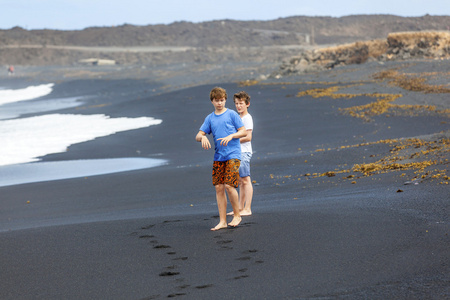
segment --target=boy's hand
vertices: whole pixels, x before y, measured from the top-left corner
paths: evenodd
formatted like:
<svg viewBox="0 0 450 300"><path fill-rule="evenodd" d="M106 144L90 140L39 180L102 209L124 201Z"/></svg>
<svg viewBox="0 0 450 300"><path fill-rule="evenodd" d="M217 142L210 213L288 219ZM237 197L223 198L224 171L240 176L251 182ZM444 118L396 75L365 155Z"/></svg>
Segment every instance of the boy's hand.
<svg viewBox="0 0 450 300"><path fill-rule="evenodd" d="M205 132L204 132L200 130L196 136L195 140L198 142L201 142L202 148L207 150L211 148L211 145L207 137L206 136Z"/></svg>
<svg viewBox="0 0 450 300"><path fill-rule="evenodd" d="M202 136L201 140L202 148L207 150L211 148L210 142L209 141L207 137L206 136Z"/></svg>
<svg viewBox="0 0 450 300"><path fill-rule="evenodd" d="M218 141L220 141L220 145L227 146L228 142L232 140L234 138L230 135L228 136L223 138L219 138Z"/></svg>

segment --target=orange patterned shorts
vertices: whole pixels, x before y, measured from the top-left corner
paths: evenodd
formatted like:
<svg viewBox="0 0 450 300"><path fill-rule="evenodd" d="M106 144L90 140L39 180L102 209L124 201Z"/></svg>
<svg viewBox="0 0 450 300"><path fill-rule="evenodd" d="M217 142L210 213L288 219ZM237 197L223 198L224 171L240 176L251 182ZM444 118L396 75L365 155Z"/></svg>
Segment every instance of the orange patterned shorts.
<svg viewBox="0 0 450 300"><path fill-rule="evenodd" d="M232 159L227 161L214 161L213 166L212 177L213 185L224 184L237 188L239 184L239 174L240 160L236 159Z"/></svg>

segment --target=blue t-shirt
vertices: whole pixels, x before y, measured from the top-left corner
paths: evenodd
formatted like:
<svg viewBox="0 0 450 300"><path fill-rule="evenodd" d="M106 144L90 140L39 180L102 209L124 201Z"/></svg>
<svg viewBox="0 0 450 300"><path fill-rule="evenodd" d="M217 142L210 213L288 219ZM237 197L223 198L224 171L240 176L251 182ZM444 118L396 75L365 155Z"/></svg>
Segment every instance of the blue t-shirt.
<svg viewBox="0 0 450 300"><path fill-rule="evenodd" d="M208 134L212 133L214 141L215 149L214 161L227 161L231 159L241 159L241 154L240 139L232 139L226 146L220 145L219 138L223 138L238 131L238 129L244 126L243 122L239 115L234 110L227 109L224 113L217 115L213 112L206 117L204 122L200 128L200 130Z"/></svg>

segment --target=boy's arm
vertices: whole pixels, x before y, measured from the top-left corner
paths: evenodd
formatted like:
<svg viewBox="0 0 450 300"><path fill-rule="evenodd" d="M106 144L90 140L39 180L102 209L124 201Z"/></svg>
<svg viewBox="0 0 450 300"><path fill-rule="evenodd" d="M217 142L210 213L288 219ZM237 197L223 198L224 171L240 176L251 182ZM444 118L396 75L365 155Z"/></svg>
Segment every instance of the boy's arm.
<svg viewBox="0 0 450 300"><path fill-rule="evenodd" d="M250 130L246 130L247 135L246 136L241 138L240 141L240 143L250 142L252 139L252 129L248 129Z"/></svg>
<svg viewBox="0 0 450 300"><path fill-rule="evenodd" d="M246 130L244 126L241 126L236 133L228 135L229 136L222 138L217 139L220 140L220 144L224 146L227 146L228 142L232 140L232 139L236 139L244 137L247 135Z"/></svg>
<svg viewBox="0 0 450 300"><path fill-rule="evenodd" d="M206 149L210 149L211 147L211 145L207 137L206 138L206 133L200 130L196 136L196 140L197 142L201 142L202 146L202 148Z"/></svg>

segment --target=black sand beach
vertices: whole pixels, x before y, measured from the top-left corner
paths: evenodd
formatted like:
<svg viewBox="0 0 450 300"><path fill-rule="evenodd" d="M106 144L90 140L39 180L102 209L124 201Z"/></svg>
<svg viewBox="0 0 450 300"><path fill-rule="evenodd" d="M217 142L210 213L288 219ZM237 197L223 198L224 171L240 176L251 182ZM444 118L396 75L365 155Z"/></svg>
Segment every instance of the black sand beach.
<svg viewBox="0 0 450 300"><path fill-rule="evenodd" d="M160 299L171 297L190 299L444 299L450 298L449 239L449 111L449 94L409 91L373 77L376 72L395 69L407 74L426 76L429 84L448 86L450 60L355 64L323 72L268 80L242 86L239 81L250 78L253 67L243 68L233 76L233 66L186 73L176 69L116 72L114 67L88 68L77 75L61 77L62 73L70 74L70 68L24 68L21 76L0 79L3 86L18 86L41 82L56 82L54 94L58 96L96 95L83 106L62 110L57 113L95 114L100 113L116 117L152 117L164 120L160 125L119 133L69 147L67 152L44 156L43 161L128 157L164 158L170 163L160 167L105 175L0 187L0 283L0 299ZM213 151L203 151L194 138L204 118L213 108L208 98L209 91L218 84L228 91L227 107L234 109L231 94L244 89L253 97L250 112L254 119L252 175L254 181L253 216L244 217L240 226L215 232L209 230L218 220L215 196L210 177ZM384 112L368 107L364 118L350 115L355 109L385 98L387 93L403 95L390 104L433 105L437 108L395 106ZM331 88L320 95L302 92ZM365 174L354 165L367 165ZM435 163L408 165L427 161Z"/></svg>

